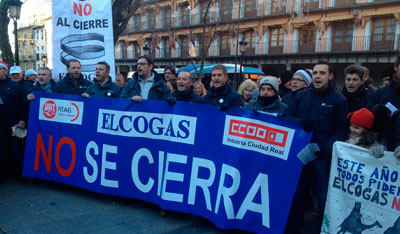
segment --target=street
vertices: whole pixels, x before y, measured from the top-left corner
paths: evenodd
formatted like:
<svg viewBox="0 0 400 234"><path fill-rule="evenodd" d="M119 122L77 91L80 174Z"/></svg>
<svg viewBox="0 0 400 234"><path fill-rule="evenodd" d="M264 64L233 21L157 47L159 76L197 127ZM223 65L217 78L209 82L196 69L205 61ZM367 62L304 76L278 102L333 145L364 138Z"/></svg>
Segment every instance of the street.
<svg viewBox="0 0 400 234"><path fill-rule="evenodd" d="M69 233L181 233L213 233L217 234L230 233L247 233L242 231L224 230L218 229L209 221L197 216L175 212L170 212L164 217L160 215L160 209L155 205L143 201L104 195L65 185L41 180L37 183L28 183L9 178L0 185L0 233L14 234L19 233L39 233L43 234L52 233L60 234ZM315 233L316 229L312 225L312 217L308 214L308 224L303 233Z"/></svg>

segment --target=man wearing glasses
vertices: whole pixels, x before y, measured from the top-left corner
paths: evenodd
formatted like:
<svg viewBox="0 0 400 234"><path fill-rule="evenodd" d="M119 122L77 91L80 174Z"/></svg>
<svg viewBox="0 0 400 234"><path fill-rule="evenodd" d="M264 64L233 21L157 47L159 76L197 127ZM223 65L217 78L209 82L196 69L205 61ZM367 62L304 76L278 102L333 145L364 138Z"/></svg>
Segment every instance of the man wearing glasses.
<svg viewBox="0 0 400 234"><path fill-rule="evenodd" d="M290 102L295 100L297 92L310 86L312 81L312 76L308 71L304 70L297 70L291 79L291 90L289 93L282 97L282 102L288 105L289 105Z"/></svg>
<svg viewBox="0 0 400 234"><path fill-rule="evenodd" d="M137 70L134 74L132 79L127 82L121 93L120 98L129 98L136 102L140 102L144 99L159 100L163 99L169 93L169 89L164 80L153 70L154 64L151 58L146 56L142 56L138 58L137 65Z"/></svg>

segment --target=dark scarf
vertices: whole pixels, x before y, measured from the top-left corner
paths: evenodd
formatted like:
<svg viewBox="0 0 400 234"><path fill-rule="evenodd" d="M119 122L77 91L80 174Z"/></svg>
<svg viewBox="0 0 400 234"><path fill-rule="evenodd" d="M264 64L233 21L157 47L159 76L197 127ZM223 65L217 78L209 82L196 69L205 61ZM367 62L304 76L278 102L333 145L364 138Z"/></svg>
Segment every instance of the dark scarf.
<svg viewBox="0 0 400 234"><path fill-rule="evenodd" d="M265 97L259 96L258 99L261 104L265 106L268 106L275 102L278 98L278 95L276 95L269 97Z"/></svg>

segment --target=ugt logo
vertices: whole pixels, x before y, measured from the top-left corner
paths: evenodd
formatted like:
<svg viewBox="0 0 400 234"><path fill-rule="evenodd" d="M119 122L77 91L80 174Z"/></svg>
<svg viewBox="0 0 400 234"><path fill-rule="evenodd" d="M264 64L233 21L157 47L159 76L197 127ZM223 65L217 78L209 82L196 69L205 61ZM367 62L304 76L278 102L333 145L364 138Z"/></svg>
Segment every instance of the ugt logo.
<svg viewBox="0 0 400 234"><path fill-rule="evenodd" d="M51 119L56 115L57 106L56 105L54 101L50 100L48 101L46 101L43 106L43 113L46 118Z"/></svg>
<svg viewBox="0 0 400 234"><path fill-rule="evenodd" d="M75 16L77 13L80 16L82 16L82 12L85 16L89 16L92 12L92 5L89 3L85 3L84 5L80 3L73 2L73 8ZM81 2L85 2L85 0L78 0Z"/></svg>

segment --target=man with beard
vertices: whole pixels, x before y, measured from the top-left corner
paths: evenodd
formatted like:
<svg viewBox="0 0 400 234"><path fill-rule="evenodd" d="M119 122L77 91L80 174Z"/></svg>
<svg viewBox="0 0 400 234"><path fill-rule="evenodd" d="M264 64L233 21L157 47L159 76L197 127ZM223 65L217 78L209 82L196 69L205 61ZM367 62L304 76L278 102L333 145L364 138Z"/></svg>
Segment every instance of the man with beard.
<svg viewBox="0 0 400 234"><path fill-rule="evenodd" d="M83 75L81 73L81 64L79 60L74 59L70 59L67 63L67 72L66 76L55 85L55 92L57 93L72 94L76 94L80 95L85 92L88 87L93 83L88 80L84 79Z"/></svg>
<svg viewBox="0 0 400 234"><path fill-rule="evenodd" d="M326 61L320 61L313 67L312 80L312 86L297 93L295 101L291 102L285 112L285 116L300 123L306 132L313 132L311 140L305 149L310 149L310 158L317 158L303 167L293 201L288 220L286 229L286 233L299 233L304 221L303 199L307 191L308 183L311 183L313 192L317 198L318 208L318 226L321 226L323 217L328 185L333 143L336 141L344 141L347 130L347 123L348 103L344 96L335 90L335 85L333 71L332 67Z"/></svg>
<svg viewBox="0 0 400 234"><path fill-rule="evenodd" d="M260 82L259 93L257 100L253 100L248 103L244 108L255 111L260 111L278 114L279 115L283 114L288 105L281 102L278 93L279 93L278 78L271 76L267 76L262 78Z"/></svg>
<svg viewBox="0 0 400 234"><path fill-rule="evenodd" d="M212 69L211 81L213 85L207 94L202 100L202 103L206 104L217 105L221 107L221 109L226 109L229 107L239 107L243 106L243 100L241 96L237 93L227 84L228 76L227 70L224 65L218 64L220 65L215 65Z"/></svg>
<svg viewBox="0 0 400 234"><path fill-rule="evenodd" d="M97 63L96 71L95 72L96 76L93 84L87 88L86 92L85 92L81 95L87 98L91 96L112 97L119 97L120 92L122 88L118 85L113 83L110 76L109 77L110 69L110 65L103 61Z"/></svg>
<svg viewBox="0 0 400 234"><path fill-rule="evenodd" d="M370 96L370 92L362 85L363 81L364 71L363 67L359 65L349 65L345 70L345 86L342 91L342 94L347 98L349 105L349 112L353 112L367 106L368 100Z"/></svg>
<svg viewBox="0 0 400 234"><path fill-rule="evenodd" d="M27 97L28 100L31 100L35 98L34 94L31 92L35 91L49 93L54 93L55 83L53 79L52 81L52 74L50 69L46 67L42 67L38 69L38 80L36 83L31 89Z"/></svg>
<svg viewBox="0 0 400 234"><path fill-rule="evenodd" d="M178 101L197 103L201 103L201 97L194 93L193 90L193 86L192 88L193 83L192 78L190 72L186 71L182 71L178 74L177 83L177 90L173 93L169 94L166 99L170 105L173 105Z"/></svg>
<svg viewBox="0 0 400 234"><path fill-rule="evenodd" d="M142 56L138 58L137 65L137 70L132 79L127 82L121 93L120 98L129 98L136 102L140 102L144 99L159 100L163 99L169 93L169 89L164 80L153 70L154 66L153 60L146 56Z"/></svg>

